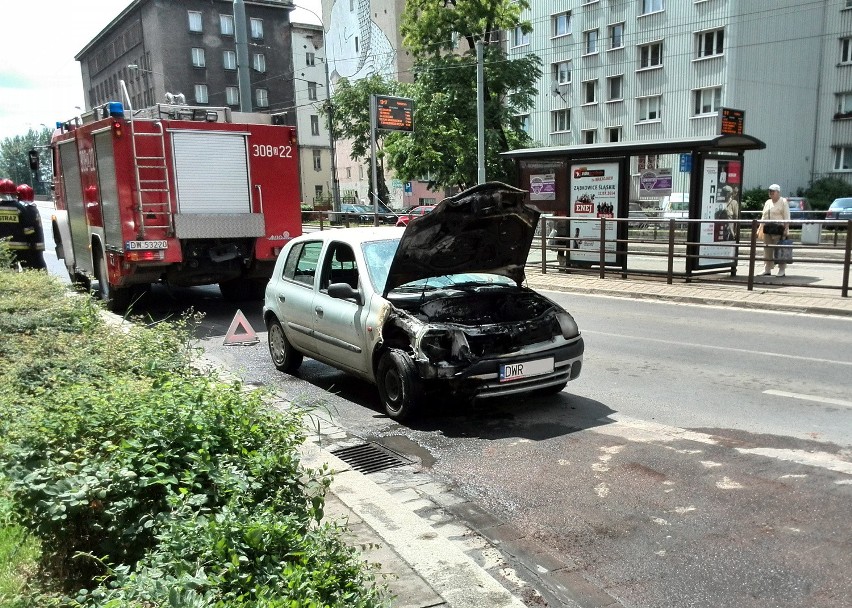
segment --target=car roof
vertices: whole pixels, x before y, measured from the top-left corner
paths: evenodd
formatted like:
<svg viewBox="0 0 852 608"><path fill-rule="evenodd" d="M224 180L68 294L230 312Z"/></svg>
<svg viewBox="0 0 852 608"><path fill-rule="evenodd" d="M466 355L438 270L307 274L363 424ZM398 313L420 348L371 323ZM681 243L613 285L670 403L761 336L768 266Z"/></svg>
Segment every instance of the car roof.
<svg viewBox="0 0 852 608"><path fill-rule="evenodd" d="M356 227L354 228L337 228L306 233L295 238L290 242L314 241L319 240L323 241L338 240L354 245L359 245L366 242L394 239L399 239L404 231L404 228L386 227Z"/></svg>
<svg viewBox="0 0 852 608"><path fill-rule="evenodd" d="M838 198L833 201L831 205L832 207L836 205L839 207L844 207L852 206L852 197L841 197L843 198Z"/></svg>

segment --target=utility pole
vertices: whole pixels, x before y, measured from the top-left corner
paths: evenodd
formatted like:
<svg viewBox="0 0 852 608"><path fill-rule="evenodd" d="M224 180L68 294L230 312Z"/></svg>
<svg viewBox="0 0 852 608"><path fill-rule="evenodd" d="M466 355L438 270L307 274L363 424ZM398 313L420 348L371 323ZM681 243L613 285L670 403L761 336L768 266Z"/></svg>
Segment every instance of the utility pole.
<svg viewBox="0 0 852 608"><path fill-rule="evenodd" d="M237 62L240 109L241 112L252 112L252 107L249 62L245 7L243 0L233 0L235 39Z"/></svg>
<svg viewBox="0 0 852 608"><path fill-rule="evenodd" d="M486 179L485 160L485 137L484 114L484 46L483 40L476 40L475 46L477 61L477 139L478 161L478 184L485 183Z"/></svg>

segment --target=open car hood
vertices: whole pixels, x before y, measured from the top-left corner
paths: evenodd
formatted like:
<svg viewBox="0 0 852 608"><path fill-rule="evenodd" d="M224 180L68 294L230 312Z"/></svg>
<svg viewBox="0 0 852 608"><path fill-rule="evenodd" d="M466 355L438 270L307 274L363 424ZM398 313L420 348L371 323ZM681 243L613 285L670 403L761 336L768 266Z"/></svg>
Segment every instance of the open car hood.
<svg viewBox="0 0 852 608"><path fill-rule="evenodd" d="M481 272L502 275L510 278L520 285L525 277L524 268L534 235L540 212L524 204L525 191L499 182L489 182L471 188L440 202L433 211L423 216L411 219L403 234L388 273L384 294L401 285L420 279L451 274Z"/></svg>

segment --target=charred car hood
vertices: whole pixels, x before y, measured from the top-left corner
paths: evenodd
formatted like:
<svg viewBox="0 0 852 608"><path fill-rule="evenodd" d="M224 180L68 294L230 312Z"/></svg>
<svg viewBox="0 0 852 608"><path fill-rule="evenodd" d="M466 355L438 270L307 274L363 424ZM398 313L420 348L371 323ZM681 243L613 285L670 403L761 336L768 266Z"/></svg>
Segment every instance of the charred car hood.
<svg viewBox="0 0 852 608"><path fill-rule="evenodd" d="M525 278L524 269L540 213L523 203L526 192L499 182L492 182L476 186L440 202L432 212L410 221L402 236L390 267L383 294L412 281L449 274L482 272L502 275L510 278L520 285Z"/></svg>

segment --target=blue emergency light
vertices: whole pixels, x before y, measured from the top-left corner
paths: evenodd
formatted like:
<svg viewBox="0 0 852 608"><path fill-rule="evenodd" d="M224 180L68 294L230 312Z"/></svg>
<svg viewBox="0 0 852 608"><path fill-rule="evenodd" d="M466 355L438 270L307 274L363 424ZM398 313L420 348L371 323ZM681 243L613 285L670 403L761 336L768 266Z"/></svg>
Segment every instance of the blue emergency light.
<svg viewBox="0 0 852 608"><path fill-rule="evenodd" d="M124 113L123 104L120 102L113 102L108 102L108 108L109 116L116 118L124 118Z"/></svg>

